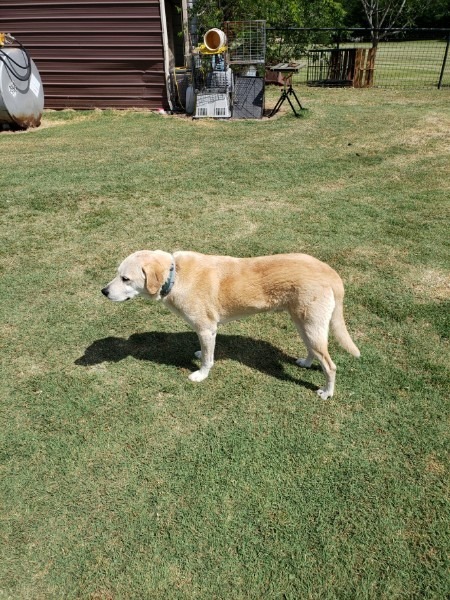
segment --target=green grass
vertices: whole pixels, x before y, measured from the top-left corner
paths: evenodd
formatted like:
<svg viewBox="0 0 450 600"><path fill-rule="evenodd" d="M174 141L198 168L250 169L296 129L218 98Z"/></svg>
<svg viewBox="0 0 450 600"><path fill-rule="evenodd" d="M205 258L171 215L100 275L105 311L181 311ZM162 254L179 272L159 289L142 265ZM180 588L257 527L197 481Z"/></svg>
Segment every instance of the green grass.
<svg viewBox="0 0 450 600"><path fill-rule="evenodd" d="M448 304L449 294L448 225L450 111L446 94L310 89L299 94L308 109L299 120L287 112L272 120L245 122L195 121L136 112L46 113L41 130L0 135L2 225L1 328L2 340L0 598L178 599L305 598L445 598L448 594ZM330 263L345 280L347 325L363 356L357 362L331 341L331 353L338 367L336 395L322 402L314 392L324 379L319 369L300 370L293 361L304 352L292 325L283 314L262 315L221 328L217 344L217 363L205 383L191 384L186 377L195 367L196 338L186 325L159 305L138 300L120 305L107 302L99 292L124 256L138 248L185 249L243 256L295 251L308 252Z"/></svg>

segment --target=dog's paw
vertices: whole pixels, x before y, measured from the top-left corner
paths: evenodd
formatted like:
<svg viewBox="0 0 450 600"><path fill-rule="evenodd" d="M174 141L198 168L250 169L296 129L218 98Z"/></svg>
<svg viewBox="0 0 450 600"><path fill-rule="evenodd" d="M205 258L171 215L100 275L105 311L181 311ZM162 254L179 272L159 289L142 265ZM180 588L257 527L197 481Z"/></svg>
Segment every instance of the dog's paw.
<svg viewBox="0 0 450 600"><path fill-rule="evenodd" d="M197 359L201 359L202 355L201 351L199 350L200 351L196 351L194 354L194 355Z"/></svg>
<svg viewBox="0 0 450 600"><path fill-rule="evenodd" d="M326 390L320 388L320 389L317 390L317 393L321 399L325 400L332 397L333 394Z"/></svg>
<svg viewBox="0 0 450 600"><path fill-rule="evenodd" d="M196 382L200 382L207 378L208 376L208 372L204 372L204 371L199 370L192 373L188 377L190 381Z"/></svg>
<svg viewBox="0 0 450 600"><path fill-rule="evenodd" d="M312 364L312 360L311 360L307 358L299 358L296 362L297 365L304 368L310 368Z"/></svg>

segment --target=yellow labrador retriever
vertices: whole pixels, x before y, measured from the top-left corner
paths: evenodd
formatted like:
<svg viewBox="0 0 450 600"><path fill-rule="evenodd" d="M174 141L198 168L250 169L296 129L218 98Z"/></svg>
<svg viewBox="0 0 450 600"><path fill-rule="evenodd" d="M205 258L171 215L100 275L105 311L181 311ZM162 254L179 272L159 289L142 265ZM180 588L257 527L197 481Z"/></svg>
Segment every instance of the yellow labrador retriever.
<svg viewBox="0 0 450 600"><path fill-rule="evenodd" d="M318 391L319 396L324 399L332 396L334 391L336 367L328 352L328 333L330 324L337 340L343 348L357 358L361 354L347 331L343 313L344 288L341 278L331 267L315 258L304 254L286 254L252 258L241 258L207 255L186 251L180 251L173 254L161 251L144 251L132 253L119 266L117 275L101 292L110 300L120 302L139 296L163 301L169 309L186 320L196 332L200 341L201 351L195 354L201 361L201 368L188 376L191 381L199 382L205 379L213 365L216 334L218 325L253 314L271 310L288 312L307 348L307 358L296 360L299 366L310 367L314 359L318 360L327 378L326 386Z"/></svg>

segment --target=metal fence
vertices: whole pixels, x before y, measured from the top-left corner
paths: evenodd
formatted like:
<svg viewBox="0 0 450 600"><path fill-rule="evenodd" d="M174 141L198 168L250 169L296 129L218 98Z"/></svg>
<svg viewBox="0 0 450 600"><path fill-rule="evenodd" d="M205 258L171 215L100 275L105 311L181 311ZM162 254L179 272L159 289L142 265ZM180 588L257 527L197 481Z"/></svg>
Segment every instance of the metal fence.
<svg viewBox="0 0 450 600"><path fill-rule="evenodd" d="M389 30L347 29L267 28L267 65L283 62L300 61L302 67L294 77L294 84L325 87L340 86L392 88L429 88L450 89L450 30L442 29L393 29ZM379 40L374 46L373 40L374 36Z"/></svg>

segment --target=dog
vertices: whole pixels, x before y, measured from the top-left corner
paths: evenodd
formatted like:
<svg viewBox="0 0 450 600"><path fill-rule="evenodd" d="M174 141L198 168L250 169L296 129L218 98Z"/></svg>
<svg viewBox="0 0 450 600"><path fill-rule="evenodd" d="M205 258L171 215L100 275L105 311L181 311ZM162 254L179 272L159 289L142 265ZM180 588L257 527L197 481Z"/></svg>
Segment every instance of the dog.
<svg viewBox="0 0 450 600"><path fill-rule="evenodd" d="M101 292L110 300L120 302L140 296L150 299L162 301L171 311L185 319L198 335L201 350L194 355L201 360L201 368L189 375L190 381L199 382L205 379L213 365L217 325L258 313L269 311L288 311L307 349L307 356L296 361L300 367L310 368L314 359L318 360L326 377L326 385L317 392L323 400L334 394L336 367L328 352L328 334L330 325L339 344L353 356L360 357L360 352L348 333L343 314L344 287L340 276L326 263L306 254L283 254L250 258L208 255L190 251L179 251L172 254L160 250L152 251L143 250L131 254L119 265L117 276Z"/></svg>

